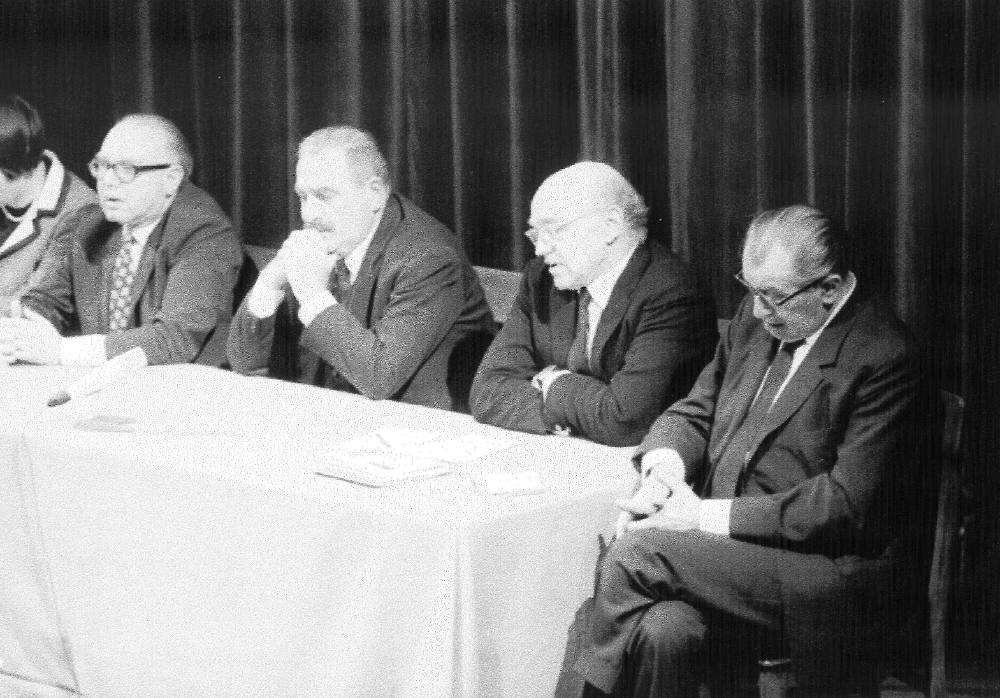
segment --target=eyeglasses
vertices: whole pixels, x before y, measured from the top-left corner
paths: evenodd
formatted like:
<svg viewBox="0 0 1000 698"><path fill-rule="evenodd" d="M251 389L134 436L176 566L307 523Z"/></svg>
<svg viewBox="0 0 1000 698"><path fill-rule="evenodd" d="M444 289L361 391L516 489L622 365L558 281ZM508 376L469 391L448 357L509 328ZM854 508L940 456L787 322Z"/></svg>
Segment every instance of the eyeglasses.
<svg viewBox="0 0 1000 698"><path fill-rule="evenodd" d="M531 227L523 234L531 241L533 245L537 246L539 241L544 238L552 242L558 242L560 239L560 234L566 230L570 225L596 213L601 213L604 211L596 210L592 210L555 225L544 228Z"/></svg>
<svg viewBox="0 0 1000 698"><path fill-rule="evenodd" d="M164 169L171 167L172 163L161 164L139 165L128 162L110 162L101 158L95 157L88 163L88 167L91 174L95 179L100 179L103 174L109 170L113 171L116 177L121 183L126 184L133 182L138 174L149 171Z"/></svg>
<svg viewBox="0 0 1000 698"><path fill-rule="evenodd" d="M750 284L745 278L742 271L735 274L734 278L760 301L767 308L769 312L777 312L779 307L783 306L797 296L809 289L817 285L825 279L828 274L825 274L807 283L795 291L777 300L768 297L764 292L759 290Z"/></svg>

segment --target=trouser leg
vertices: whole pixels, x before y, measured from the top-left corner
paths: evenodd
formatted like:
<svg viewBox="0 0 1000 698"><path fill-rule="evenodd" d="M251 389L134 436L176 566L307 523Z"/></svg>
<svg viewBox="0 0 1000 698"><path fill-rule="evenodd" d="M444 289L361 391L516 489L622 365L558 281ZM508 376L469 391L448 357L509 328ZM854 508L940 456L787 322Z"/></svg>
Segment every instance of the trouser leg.
<svg viewBox="0 0 1000 698"><path fill-rule="evenodd" d="M693 615L681 609L685 606L698 614L727 617L768 630L779 630L781 621L781 592L777 574L783 552L697 531L680 532L653 530L629 533L614 543L604 561L589 636L574 669L599 690L611 692L626 662L636 687L657 685L648 676L653 673L663 674L662 681L675 683L683 689L694 680L692 658L704 636L704 621L692 622ZM664 620L667 625L656 630L655 641L669 649L652 653L653 635L640 630L644 618L661 602L683 602L683 606L671 605L649 617L648 626Z"/></svg>

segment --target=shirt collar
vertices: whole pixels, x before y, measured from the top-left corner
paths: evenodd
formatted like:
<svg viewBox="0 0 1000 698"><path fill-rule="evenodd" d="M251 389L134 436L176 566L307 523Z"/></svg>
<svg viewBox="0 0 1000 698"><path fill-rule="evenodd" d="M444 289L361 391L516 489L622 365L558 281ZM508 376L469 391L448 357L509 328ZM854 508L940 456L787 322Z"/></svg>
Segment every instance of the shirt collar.
<svg viewBox="0 0 1000 698"><path fill-rule="evenodd" d="M809 348L816 342L821 334L841 310L853 293L856 287L857 281L853 272L848 272L847 276L845 280L846 291L842 297L834 307L821 327L803 340L804 345Z"/></svg>
<svg viewBox="0 0 1000 698"><path fill-rule="evenodd" d="M591 296L592 301L597 303L602 309L607 306L611 295L618 280L640 244L635 242L632 249L585 287Z"/></svg>
<svg viewBox="0 0 1000 698"><path fill-rule="evenodd" d="M35 211L32 218L42 215L50 215L54 214L58 206L65 176L65 169L58 157L51 151L44 150L41 157L48 162L48 171L41 190L33 205Z"/></svg>
<svg viewBox="0 0 1000 698"><path fill-rule="evenodd" d="M123 240L126 234L126 230L130 231L132 236L140 247L144 247L152 233L162 220L162 217L149 223L131 228L126 229L123 225L122 232Z"/></svg>
<svg viewBox="0 0 1000 698"><path fill-rule="evenodd" d="M344 258L344 262L351 275L351 284L355 281L360 270L361 265L381 222L382 215L384 210L384 206L377 211L368 235Z"/></svg>

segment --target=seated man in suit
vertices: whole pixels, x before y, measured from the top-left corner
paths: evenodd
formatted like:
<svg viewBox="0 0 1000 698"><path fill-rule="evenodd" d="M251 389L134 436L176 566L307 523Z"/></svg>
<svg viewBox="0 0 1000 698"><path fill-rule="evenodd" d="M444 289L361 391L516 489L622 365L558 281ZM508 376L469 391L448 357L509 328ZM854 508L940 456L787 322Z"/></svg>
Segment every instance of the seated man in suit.
<svg viewBox="0 0 1000 698"><path fill-rule="evenodd" d="M96 181L99 204L84 208L68 226L61 256L38 282L24 293L13 318L0 320L0 345L6 358L41 364L96 365L132 349L140 349L149 364L194 362L221 366L233 302L232 292L243 254L227 217L210 196L190 182L192 158L182 134L173 123L156 114L127 115L111 128L89 167ZM81 336L60 336L69 332Z"/></svg>
<svg viewBox="0 0 1000 698"><path fill-rule="evenodd" d="M323 128L307 136L300 145L295 177L304 229L292 231L272 261L262 269L256 283L238 311L229 337L228 352L233 370L247 373L268 367L275 343L299 348L284 377L309 384L359 393L373 399L391 399L449 410L465 398L449 392L449 359L458 344L476 331L491 331L494 322L477 278L456 237L446 227L392 189L386 162L370 134L349 126ZM284 336L275 337L279 318L285 317Z"/></svg>
<svg viewBox="0 0 1000 698"><path fill-rule="evenodd" d="M776 638L783 645L755 647L749 656L790 656L799 685L837 692L839 679L875 675L867 664L877 655L873 643L887 640L887 608L919 593L918 575L904 574L898 563L919 558L908 534L927 541L929 495L936 491L930 470L911 457L918 400L917 355L909 332L893 314L863 294L859 280L845 267L841 234L818 209L794 206L757 215L748 230L739 280L750 291L689 396L675 403L655 422L634 456L644 480L633 498L622 503L618 537L602 562L591 627L574 667L591 685L584 695L599 695L597 691L656 696L697 695L698 661L715 675L740 645Z"/></svg>
<svg viewBox="0 0 1000 698"><path fill-rule="evenodd" d="M477 421L534 433L572 434L610 445L636 445L665 406L685 394L709 358L717 336L714 307L708 295L699 293L688 269L665 248L646 240L646 205L630 183L608 164L581 161L546 178L532 199L529 237L539 256L528 264L509 317L485 355L473 385L469 404Z"/></svg>

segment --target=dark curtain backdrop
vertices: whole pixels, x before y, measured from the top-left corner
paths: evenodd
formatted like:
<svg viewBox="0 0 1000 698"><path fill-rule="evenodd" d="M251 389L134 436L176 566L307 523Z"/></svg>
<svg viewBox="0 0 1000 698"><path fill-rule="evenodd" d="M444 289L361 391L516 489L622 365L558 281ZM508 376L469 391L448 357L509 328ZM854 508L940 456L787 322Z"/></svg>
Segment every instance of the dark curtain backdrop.
<svg viewBox="0 0 1000 698"><path fill-rule="evenodd" d="M384 147L399 189L458 231L474 263L517 269L531 253L522 236L532 192L547 174L580 158L603 159L621 168L651 203L651 235L667 243L700 272L714 290L720 314L732 312L742 291L730 277L739 268L740 237L753 212L803 200L841 217L852 235L853 264L863 284L883 291L931 349L938 380L967 398L966 465L969 490L961 628L971 638L991 638L997 623L997 566L992 553L1000 542L998 400L998 227L1000 223L1000 4L992 0L657 0L505 0L4 0L0 5L0 89L19 91L42 110L55 149L80 174L114 117L130 111L158 111L176 121L190 138L196 155L196 179L228 209L246 242L276 245L297 222L292 179L296 139L320 125L349 121L373 131Z"/></svg>

